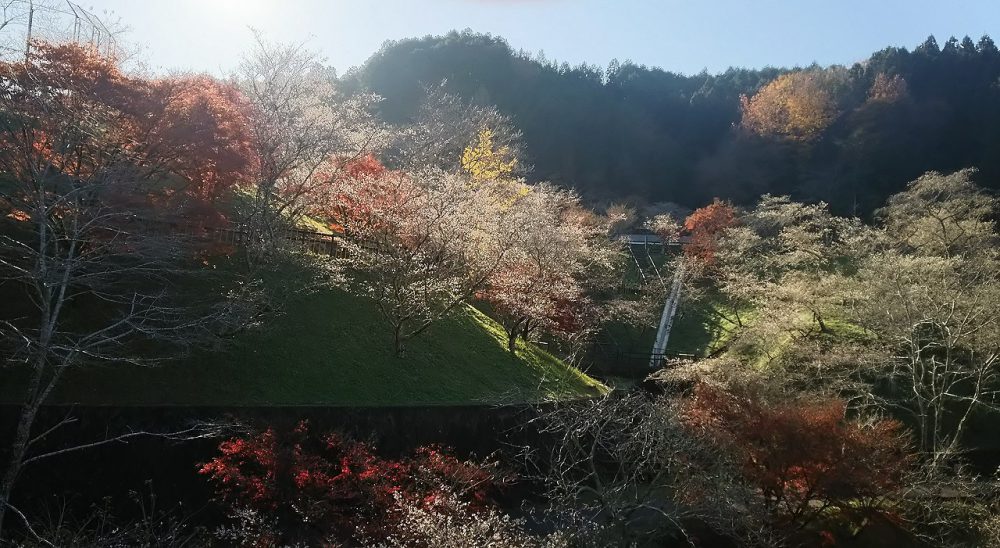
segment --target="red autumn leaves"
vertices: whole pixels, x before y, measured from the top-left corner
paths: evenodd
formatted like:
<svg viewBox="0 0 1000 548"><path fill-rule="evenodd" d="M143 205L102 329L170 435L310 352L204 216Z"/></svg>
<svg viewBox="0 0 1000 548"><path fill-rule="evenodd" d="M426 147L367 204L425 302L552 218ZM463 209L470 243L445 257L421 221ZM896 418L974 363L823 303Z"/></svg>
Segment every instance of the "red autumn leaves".
<svg viewBox="0 0 1000 548"><path fill-rule="evenodd" d="M827 508L835 508L843 516L860 521L876 513L874 503L881 496L900 487L913 462L907 432L899 420L879 419L863 422L850 418L844 401L834 398L786 401L767 403L753 393L734 393L700 383L682 406L681 421L694 433L732 460L746 482L758 491L760 500L778 526L794 529L820 517Z"/></svg>
<svg viewBox="0 0 1000 548"><path fill-rule="evenodd" d="M685 255L707 266L714 265L719 238L724 230L736 225L737 221L736 212L732 205L716 198L712 203L696 210L684 220L684 230L689 233L691 240L685 247Z"/></svg>
<svg viewBox="0 0 1000 548"><path fill-rule="evenodd" d="M454 494L469 503L474 512L489 506L501 480L490 467L458 459L446 450L435 446L420 447L406 458L390 459L377 456L370 445L348 439L338 434L312 435L305 421L289 432L268 429L256 435L228 440L220 445L221 455L202 465L200 472L208 477L222 500L235 507L249 507L277 518L282 531L291 532L309 528L317 538L347 540L384 538L394 532L401 502L432 508L439 497Z"/></svg>
<svg viewBox="0 0 1000 548"><path fill-rule="evenodd" d="M64 177L85 185L92 183L107 185L108 179L121 178L122 193L126 186L150 181L151 198L158 203L169 197L175 205L180 194L199 201L210 201L226 188L247 182L255 160L248 120L252 112L236 87L201 74L158 79L126 74L116 61L82 45L36 42L28 59L0 63L0 80L7 119L0 137L4 170L23 184Z"/></svg>

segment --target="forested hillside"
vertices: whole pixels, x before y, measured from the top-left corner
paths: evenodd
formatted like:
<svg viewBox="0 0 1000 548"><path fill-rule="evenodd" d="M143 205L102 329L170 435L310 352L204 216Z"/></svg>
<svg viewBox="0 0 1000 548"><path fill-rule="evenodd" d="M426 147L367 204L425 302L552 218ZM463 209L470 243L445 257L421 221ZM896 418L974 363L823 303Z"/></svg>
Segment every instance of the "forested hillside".
<svg viewBox="0 0 1000 548"><path fill-rule="evenodd" d="M979 167L981 183L990 186L1000 179L1000 159L993 153L1000 143L1000 53L991 38L948 40L942 48L932 36L912 50L889 47L850 67L730 69L721 74L682 75L625 62L613 62L605 69L586 65L573 67L514 50L503 38L466 32L386 43L364 66L342 78L350 86L367 88L384 97L379 109L386 120L399 123L415 116L425 89L443 83L446 90L483 105L495 104L522 132L535 178L575 187L593 202L624 200L672 201L692 208L718 197L749 204L763 193L789 194L804 201L825 200L839 213L866 215L911 180L928 170L949 171L966 167Z"/></svg>
<svg viewBox="0 0 1000 548"><path fill-rule="evenodd" d="M218 31L219 14L191 9L184 28L170 28L167 55L201 34L244 51L224 77L198 73L203 47L183 71L154 72L170 56L141 58L101 21L69 0L7 0L0 23L0 546L337 546L346 548L1000 547L1000 51L988 37L886 49L853 66L731 69L721 74L685 75L614 61L608 68L572 67L516 51L504 39L470 32L385 43L365 64L343 75L298 40L306 19L328 25L320 0L282 4L283 27L296 29L296 42L272 42L262 31L241 42ZM648 4L674 18L678 7L637 0L632 7L553 2L549 18L518 16L504 33L567 39L548 22L585 18L647 42L636 52L669 52L636 24ZM817 52L791 29L835 27L819 8L800 14L784 6L760 26L784 48ZM419 3L431 28L453 28L543 2L466 2L478 15L449 21L459 3ZM726 56L759 66L771 56L736 57L766 40L737 38L716 17L689 16L685 25L725 47ZM385 26L404 6L357 7L372 19L343 18L370 38L427 32L427 25ZM879 21L877 41L941 21L952 9L907 8L924 23L899 17L899 9ZM856 11L836 3L852 41L827 41L841 50L864 43L854 34ZM578 43L593 38L574 24L567 32L571 55L600 55ZM351 40L322 27L329 53ZM707 51L673 51L701 64Z"/></svg>

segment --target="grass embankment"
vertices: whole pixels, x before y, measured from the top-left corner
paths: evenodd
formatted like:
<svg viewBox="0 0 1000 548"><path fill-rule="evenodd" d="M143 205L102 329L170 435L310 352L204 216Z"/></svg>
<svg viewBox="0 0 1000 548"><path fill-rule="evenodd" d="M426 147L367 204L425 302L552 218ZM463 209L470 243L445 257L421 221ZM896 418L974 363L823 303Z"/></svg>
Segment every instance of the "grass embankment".
<svg viewBox="0 0 1000 548"><path fill-rule="evenodd" d="M372 302L336 289L326 289L306 294L295 294L283 304L284 313L261 327L239 335L230 347L219 351L200 351L185 359L155 367L140 367L118 364L68 371L49 402L94 405L205 405L244 406L275 405L388 406L517 403L591 396L606 390L604 386L535 345L519 342L516 354L507 353L502 328L488 316L468 306L408 343L405 358L397 358L392 351L391 332ZM25 371L9 369L1 372L0 400L10 403L19 399Z"/></svg>
<svg viewBox="0 0 1000 548"><path fill-rule="evenodd" d="M683 300L675 317L666 351L672 355L689 355L699 357L706 357L725 347L738 325L737 314L745 322L748 310L734 308L722 295L713 292L697 301ZM655 283L660 276L662 283L670 284L671 274L668 269L670 258L677 250L653 250L641 245L634 245L629 247L630 259L626 266L624 285ZM655 341L657 326L637 327L612 324L605 329L604 336L624 352L639 354L651 352Z"/></svg>
<svg viewBox="0 0 1000 548"><path fill-rule="evenodd" d="M794 345L804 342L830 347L842 344L864 344L871 341L872 334L866 331L861 327L842 318L828 317L824 319L825 332L809 313L804 313L799 317L798 325L785 331L777 331L770 337L753 339L749 341L745 341L737 347L728 349L728 353L756 369L764 370L773 364L783 361L787 353Z"/></svg>
<svg viewBox="0 0 1000 548"><path fill-rule="evenodd" d="M697 357L706 357L725 347L737 328L736 311L720 297L713 296L696 302L685 302L681 304L675 317L666 349L669 355L689 355ZM613 342L625 352L643 354L651 352L656 336L656 326L638 327L619 324L611 324L604 331L605 339ZM740 318L747 322L747 311L742 309Z"/></svg>
<svg viewBox="0 0 1000 548"><path fill-rule="evenodd" d="M675 317L667 347L667 354L685 354L700 357L710 356L726 346L739 326L738 321L747 322L750 315L748 310L735 308L720 295L714 294L695 302L682 303L680 309Z"/></svg>

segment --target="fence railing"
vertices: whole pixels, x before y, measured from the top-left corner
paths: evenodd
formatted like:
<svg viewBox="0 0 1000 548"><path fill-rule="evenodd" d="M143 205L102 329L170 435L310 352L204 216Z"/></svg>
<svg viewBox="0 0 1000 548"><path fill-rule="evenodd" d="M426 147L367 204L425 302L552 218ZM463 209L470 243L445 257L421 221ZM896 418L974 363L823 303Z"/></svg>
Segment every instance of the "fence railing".
<svg viewBox="0 0 1000 548"><path fill-rule="evenodd" d="M213 226L179 222L144 219L140 221L146 230L166 233L172 235L187 237L201 241L239 246L248 244L252 236L252 232L241 226ZM277 230L276 235L278 240L298 247L303 250L336 258L343 258L347 252L338 235L300 229L286 229Z"/></svg>
<svg viewBox="0 0 1000 548"><path fill-rule="evenodd" d="M668 359L696 359L696 355L666 351L668 352L656 353L622 349L621 347L612 343L597 343L592 344L590 354L594 362L589 371L597 373L610 374L645 375L657 368L662 367Z"/></svg>

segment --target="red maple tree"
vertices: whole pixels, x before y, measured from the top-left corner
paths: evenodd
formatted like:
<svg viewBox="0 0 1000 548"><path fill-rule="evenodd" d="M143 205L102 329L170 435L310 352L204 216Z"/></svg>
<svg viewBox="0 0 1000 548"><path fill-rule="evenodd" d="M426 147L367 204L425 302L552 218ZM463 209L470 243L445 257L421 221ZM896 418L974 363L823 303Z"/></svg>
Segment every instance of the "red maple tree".
<svg viewBox="0 0 1000 548"><path fill-rule="evenodd" d="M193 193L203 199L212 199L225 188L246 183L255 158L249 122L252 108L236 86L204 75L196 75L163 79L150 83L153 108L157 117L150 128L150 137L174 155L172 171L184 179Z"/></svg>
<svg viewBox="0 0 1000 548"><path fill-rule="evenodd" d="M285 432L269 428L255 435L224 441L219 448L221 454L200 467L199 472L209 478L221 500L234 506L251 508L276 518L285 534L311 535L315 538L347 540L380 539L392 533L400 516L398 510L401 501L431 508L437 499L447 493L456 493L475 510L489 507L501 480L490 467L457 458L447 449L436 446L419 447L410 457L393 460L377 456L371 446L334 433L317 436L310 434L308 422L301 422L293 430Z"/></svg>
<svg viewBox="0 0 1000 548"><path fill-rule="evenodd" d="M104 56L91 47L72 43L56 44L35 41L26 60L0 62L0 88L6 120L0 131L0 170L27 190L61 180L72 180L77 186L101 186L104 198L134 206L146 201L146 212L182 217L189 210L211 216L220 212L197 202L209 202L224 188L243 182L254 158L247 123L248 109L237 88L205 76L190 76L153 80L125 73L115 58ZM127 167L129 176L121 177Z"/></svg>
<svg viewBox="0 0 1000 548"><path fill-rule="evenodd" d="M688 257L710 266L714 264L718 245L718 239L721 233L726 229L736 225L737 221L736 211L730 203L715 198L712 203L696 210L684 220L684 228L690 235L691 241L684 248L685 253Z"/></svg>
<svg viewBox="0 0 1000 548"><path fill-rule="evenodd" d="M901 423L895 420L883 419L862 422L848 418L846 403L836 398L821 398L766 404L751 393L734 393L700 383L684 406L681 419L685 425L733 460L741 470L744 479L760 491L760 504L768 510L777 526L795 530L822 516L828 508L837 508L839 518L858 523L875 514L886 515L878 505L881 496L899 487L912 463L907 433Z"/></svg>

